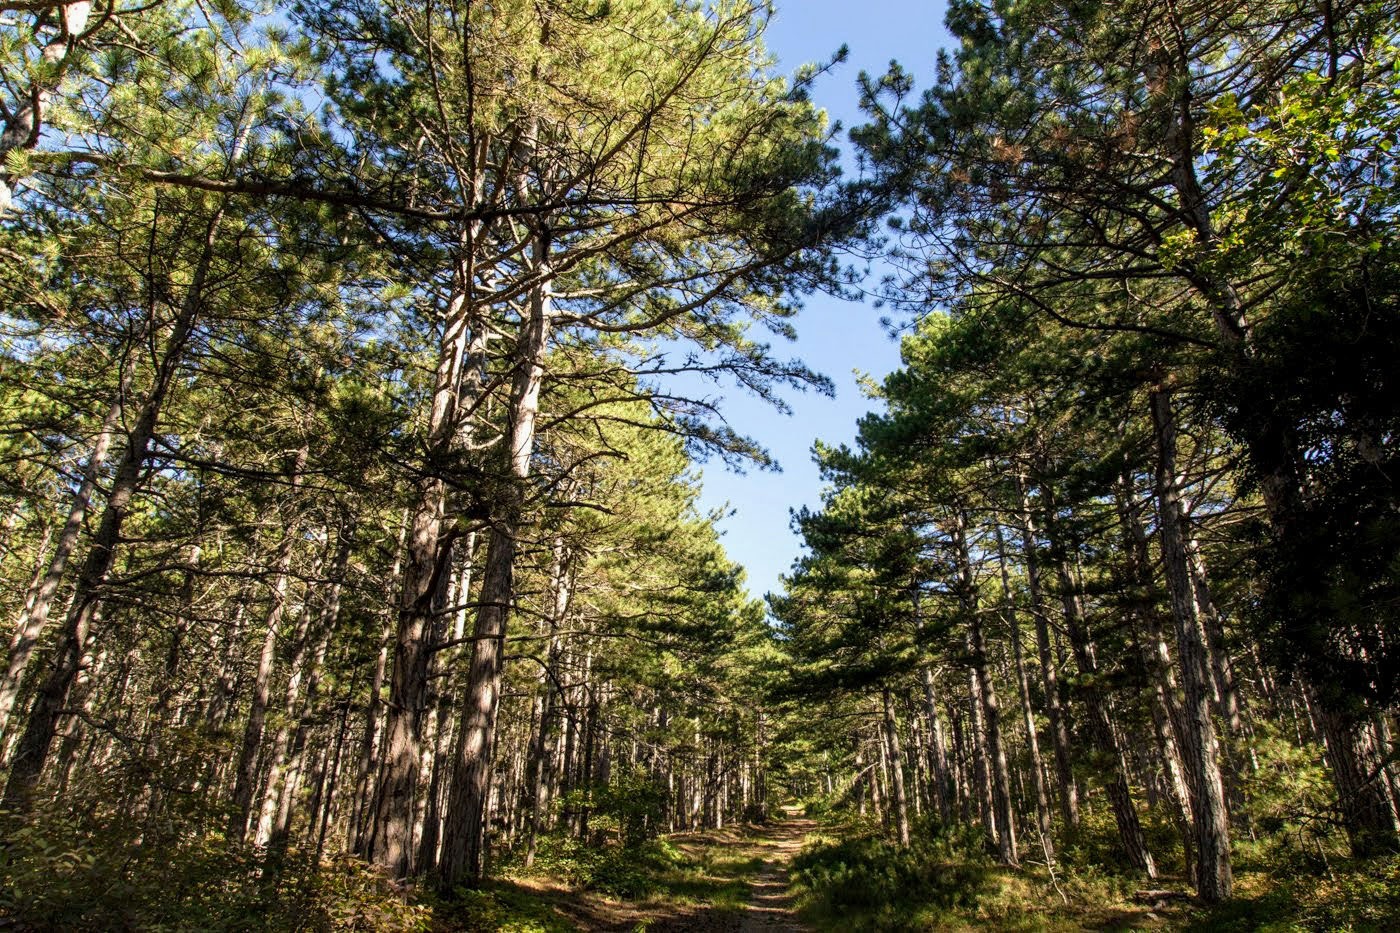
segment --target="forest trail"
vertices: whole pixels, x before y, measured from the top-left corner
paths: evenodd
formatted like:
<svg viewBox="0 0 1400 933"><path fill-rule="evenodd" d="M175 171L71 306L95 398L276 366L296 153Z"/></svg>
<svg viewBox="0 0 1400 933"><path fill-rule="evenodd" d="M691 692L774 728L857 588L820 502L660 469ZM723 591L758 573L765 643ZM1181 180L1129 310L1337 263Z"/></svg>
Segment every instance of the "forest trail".
<svg viewBox="0 0 1400 933"><path fill-rule="evenodd" d="M798 920L793 909L794 898L788 891L790 882L788 870L792 860L801 849L807 836L817 825L811 820L790 819L768 828L765 834L750 839L750 845L764 850L764 868L750 884L751 892L749 903L738 929L746 933L757 931L798 931L806 929Z"/></svg>
<svg viewBox="0 0 1400 933"><path fill-rule="evenodd" d="M516 880L518 884L552 903L554 911L578 929L595 933L645 930L649 933L681 933L687 931L738 933L800 933L809 929L797 916L794 897L789 891L789 866L818 823L789 814L785 820L767 825L671 836L674 846L696 864L699 870L673 882L663 894L640 901L615 900L587 892Z"/></svg>

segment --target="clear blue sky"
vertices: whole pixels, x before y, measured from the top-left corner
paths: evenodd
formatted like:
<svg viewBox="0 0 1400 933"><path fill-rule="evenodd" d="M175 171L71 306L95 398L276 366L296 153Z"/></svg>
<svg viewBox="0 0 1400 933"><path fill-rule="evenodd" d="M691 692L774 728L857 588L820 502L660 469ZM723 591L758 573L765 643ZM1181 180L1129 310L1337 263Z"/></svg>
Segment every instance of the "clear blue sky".
<svg viewBox="0 0 1400 933"><path fill-rule="evenodd" d="M809 452L815 439L841 443L853 439L857 418L872 406L857 387L856 372L881 377L899 364L898 349L879 325L880 312L867 304L845 302L824 296L811 296L795 323L800 337L795 344L773 346L775 352L798 357L835 381L836 399L810 394L788 394L794 414L786 416L737 389L727 391L723 411L732 427L762 443L781 463L782 473L752 471L738 476L715 460L704 467L702 505L715 509L727 503L735 512L721 523L727 553L747 570L749 591L756 597L778 588L778 575L787 571L801 548L790 528L790 509L820 502L821 483ZM849 60L819 81L813 99L847 129L863 122L856 103L855 81L860 71L882 74L893 58L917 77L931 74L937 50L951 41L943 26L943 0L779 0L777 14L765 39L786 73L805 63L827 60L844 43L850 50Z"/></svg>

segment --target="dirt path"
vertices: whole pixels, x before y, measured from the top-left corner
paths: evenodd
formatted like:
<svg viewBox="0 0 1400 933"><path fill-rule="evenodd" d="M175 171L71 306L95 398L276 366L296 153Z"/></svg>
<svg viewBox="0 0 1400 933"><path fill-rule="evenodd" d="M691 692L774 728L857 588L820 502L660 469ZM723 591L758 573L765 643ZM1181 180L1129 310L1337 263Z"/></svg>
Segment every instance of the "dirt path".
<svg viewBox="0 0 1400 933"><path fill-rule="evenodd" d="M594 933L619 933L643 930L647 933L681 933L685 931L737 933L803 933L809 929L799 921L789 889L789 865L817 823L791 817L767 826L670 837L675 846L705 868L676 884L674 889L643 901L621 901L582 891L572 891L539 882L518 882L519 886L553 903L556 913L578 929Z"/></svg>
<svg viewBox="0 0 1400 933"><path fill-rule="evenodd" d="M793 897L787 892L790 882L788 868L793 858L801 848L805 836L815 828L813 821L792 819L773 827L764 836L755 838L753 842L763 848L764 866L757 878L750 883L751 893L748 906L737 929L743 933L754 933L758 931L801 931L806 929L798 920L793 910Z"/></svg>

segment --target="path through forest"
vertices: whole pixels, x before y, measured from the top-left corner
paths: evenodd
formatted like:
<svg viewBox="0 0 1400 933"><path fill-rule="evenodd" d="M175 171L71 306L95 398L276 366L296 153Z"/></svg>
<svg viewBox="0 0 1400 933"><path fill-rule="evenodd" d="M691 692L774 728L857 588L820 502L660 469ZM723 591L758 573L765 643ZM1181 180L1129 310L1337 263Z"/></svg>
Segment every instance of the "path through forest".
<svg viewBox="0 0 1400 933"><path fill-rule="evenodd" d="M806 929L798 921L793 910L793 897L788 890L790 882L788 868L793 858L801 848L806 835L816 827L811 820L790 819L782 823L769 827L761 834L747 840L748 845L759 850L764 860L762 869L750 884L751 894L746 910L737 929L749 933L756 931L796 931Z"/></svg>
<svg viewBox="0 0 1400 933"><path fill-rule="evenodd" d="M700 868L683 878L674 881L663 894L641 901L612 900L587 892L523 883L531 892L552 902L555 911L581 930L614 933L642 929L652 933L679 933L683 931L738 933L795 933L809 929L796 917L795 898L790 891L789 866L817 824L788 814L784 820L763 826L747 826L736 829L671 836L673 844Z"/></svg>

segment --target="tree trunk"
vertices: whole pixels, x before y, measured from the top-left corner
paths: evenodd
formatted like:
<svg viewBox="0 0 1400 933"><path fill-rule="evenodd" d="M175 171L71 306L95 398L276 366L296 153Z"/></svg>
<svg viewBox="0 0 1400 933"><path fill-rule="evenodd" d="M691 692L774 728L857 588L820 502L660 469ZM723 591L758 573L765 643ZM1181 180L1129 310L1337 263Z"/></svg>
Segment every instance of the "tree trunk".
<svg viewBox="0 0 1400 933"><path fill-rule="evenodd" d="M235 774L235 784L232 799L233 806L227 836L230 841L243 841L246 837L255 792L259 757L275 661L278 632L285 609L291 560L300 533L294 520L285 530L272 567L273 577L270 601L264 622L264 638L255 675L251 703ZM294 498L299 488L308 455L308 448L304 443L297 453L290 471L290 495Z"/></svg>
<svg viewBox="0 0 1400 933"><path fill-rule="evenodd" d="M1053 830L1049 797L1036 729L1035 718L1030 698L1028 680L1024 664L1019 620L1012 597L1003 532L1001 526L996 524L996 539L1000 572L1004 598L1004 612L1011 642L1013 663L1021 704L1036 803L1037 823L1042 849L1049 864L1054 862Z"/></svg>
<svg viewBox="0 0 1400 933"><path fill-rule="evenodd" d="M439 881L443 890L449 892L463 882L476 884L483 876L487 796L504 658L506 628L513 592L513 563L526 509L525 479L529 476L552 312L548 238L536 236L533 261L539 284L530 289L528 317L518 341L509 412L509 462L514 482L491 528L460 730L462 736L454 769Z"/></svg>
<svg viewBox="0 0 1400 933"><path fill-rule="evenodd" d="M128 434L126 449L114 475L108 500L79 577L52 668L40 686L12 760L4 797L5 808L21 812L29 808L29 798L47 761L55 732L81 661L115 558L123 525L142 476L158 421L204 301L204 288L212 262L217 233L223 214L222 206L211 216L188 290L167 336L151 387Z"/></svg>
<svg viewBox="0 0 1400 933"><path fill-rule="evenodd" d="M893 704L891 690L885 686L881 692L884 740L890 775L891 796L898 841L901 846L907 847L910 843L910 831L907 798L903 770L903 758Z"/></svg>
<svg viewBox="0 0 1400 933"><path fill-rule="evenodd" d="M375 666L370 685L365 715L365 727L361 742L355 782L355 800L348 837L351 844L351 851L368 857L374 817L374 798L375 754L382 701L383 684L387 668L388 651L393 632L391 612L384 624ZM386 594L391 595L397 593L406 547L406 540L410 516L409 510L405 509L402 515L395 552L395 557Z"/></svg>
<svg viewBox="0 0 1400 933"><path fill-rule="evenodd" d="M1023 560L1026 570L1031 612L1036 633L1038 660L1055 758L1062 813L1067 827L1078 827L1079 811L1077 785L1071 764L1069 732L1061 702L1058 679L1042 592L1035 538L1035 527L1024 479L1018 468L1015 476L1019 505Z"/></svg>
<svg viewBox="0 0 1400 933"><path fill-rule="evenodd" d="M479 356L485 352L486 328L469 296L474 284L468 271L459 268L456 294L450 300L440 344L428 434L429 460L439 468L429 470L420 478L407 547L396 634L380 776L375 803L375 817L368 845L370 859L398 879L412 874L414 807L421 767L421 720L427 701L434 606L450 576L452 531L446 528L450 488L440 468L449 464L467 439L465 394L480 367Z"/></svg>
<svg viewBox="0 0 1400 933"><path fill-rule="evenodd" d="M1156 490L1158 503L1159 531L1165 574L1176 627L1179 658L1185 695L1184 722L1191 747L1188 762L1193 771L1196 794L1192 807L1195 826L1198 894L1209 904L1229 899L1232 889L1228 818L1219 766L1219 749L1210 704L1211 672L1205 631L1190 569L1176 465L1176 423L1168 392L1155 389L1150 395L1157 450Z"/></svg>
<svg viewBox="0 0 1400 933"><path fill-rule="evenodd" d="M1096 751L1107 760L1103 768L1106 793L1113 810L1120 838L1131 864L1151 878L1156 878L1157 874L1132 797L1127 764L1122 748L1114 731L1103 688L1097 681L1098 668L1083 617L1083 609L1069 569L1068 559L1061 542L1052 539L1052 547L1056 555L1056 568L1069 637L1084 683L1081 694L1086 713L1086 724ZM1052 501L1047 513L1054 514Z"/></svg>
<svg viewBox="0 0 1400 933"><path fill-rule="evenodd" d="M995 836L999 860L1008 865L1017 865L1019 860L1009 772L1002 735L999 702L994 682L987 668L987 653L966 534L967 520L961 507L955 510L953 532L960 574L960 598L966 611L967 636L971 662L983 708L987 761L990 770Z"/></svg>
<svg viewBox="0 0 1400 933"><path fill-rule="evenodd" d="M66 518L45 571L19 614L10 648L7 667L0 681L0 737L5 733L29 659L48 621L54 598L65 574L68 562L79 541L97 481L117 431L124 400L129 392L131 366L122 365L123 375L114 400L108 408ZM139 333L133 340L139 341Z"/></svg>
<svg viewBox="0 0 1400 933"><path fill-rule="evenodd" d="M1120 478L1116 505L1123 533L1126 573L1138 591L1130 606L1146 674L1152 692L1151 709L1155 739L1164 774L1173 820L1182 839L1185 864L1193 886L1196 868L1193 802L1196 793L1187 774L1181 749L1187 731L1177 700L1178 691L1172 672L1171 655L1165 641L1154 597L1154 581L1147 535L1134 509L1134 493L1131 475L1125 472Z"/></svg>

